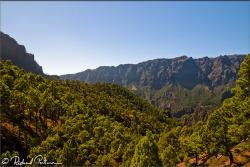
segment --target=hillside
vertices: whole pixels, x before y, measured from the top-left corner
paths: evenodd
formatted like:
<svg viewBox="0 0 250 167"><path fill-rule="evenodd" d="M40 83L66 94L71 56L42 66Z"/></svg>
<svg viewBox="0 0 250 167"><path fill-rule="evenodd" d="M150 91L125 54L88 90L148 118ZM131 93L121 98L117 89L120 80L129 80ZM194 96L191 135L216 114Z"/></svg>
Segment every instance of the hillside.
<svg viewBox="0 0 250 167"><path fill-rule="evenodd" d="M13 65L10 61L4 62L1 61L0 68L1 79L0 83L1 97L1 153L6 156L9 152L18 151L20 155L26 158L28 154L35 152L40 151L39 146L36 150L33 146L49 144L53 140L53 150L59 151L57 156L48 151L43 153L51 160L55 158L66 164L75 164L102 163L120 163L122 156L129 156L133 152L134 146L139 138L147 133L158 133L165 129L169 129L176 124L172 119L168 118L168 114L159 111L147 102L124 88L113 84L95 84L91 85L75 81L71 81L51 80L35 74L27 72ZM72 152L69 158L65 150L73 147L66 144L72 142L81 143L81 153L75 155L74 150L67 150ZM43 148L48 150L50 145ZM79 156L76 160L74 156ZM129 147L132 147L130 151Z"/></svg>
<svg viewBox="0 0 250 167"><path fill-rule="evenodd" d="M1 49L0 56L1 60L10 60L16 65L28 71L38 74L44 74L41 66L37 64L37 63L34 58L34 55L26 52L26 50L24 46L17 43L17 41L8 35L2 32L0 32L1 42L0 41L1 47L0 45Z"/></svg>
<svg viewBox="0 0 250 167"><path fill-rule="evenodd" d="M244 165L249 164L249 157L250 143L249 139L250 119L249 115L250 101L249 97L250 73L250 54L243 62L238 73L239 77L233 90L233 97L225 100L222 106L213 112L206 121L190 126L175 122L169 117L169 113L159 111L147 102L126 89L114 84L88 84L77 81L50 80L38 75L26 72L8 62L1 62L0 70L2 78L0 83L1 97L1 147L2 157L18 154L28 159L40 154L46 157L48 161L58 162L70 166L84 166L88 165L95 166L175 166L180 163L187 166L194 165L212 165L225 164Z"/></svg>
<svg viewBox="0 0 250 167"><path fill-rule="evenodd" d="M171 115L176 118L181 118L185 123L190 124L197 122L201 120L206 120L210 112L219 106L223 100L231 96L230 88L233 86L236 79L239 66L245 55L230 55L228 56L221 56L214 58L207 58L207 57L195 59L185 56L179 57L172 59L160 59L152 60L136 64L130 64L120 65L116 67L100 67L94 70L88 70L76 74L62 75L61 79L81 80L90 83L96 83L101 82L118 84L129 89L150 102L159 109L167 112L171 112ZM42 67L37 64L34 58L34 55L27 53L25 48L23 45L19 45L13 38L1 32L1 60L10 60L16 65L26 70L37 74L41 74L52 79L58 79L57 76L48 76L43 73Z"/></svg>
<svg viewBox="0 0 250 167"><path fill-rule="evenodd" d="M37 74L33 71L29 72L15 65L9 60L0 62L0 91L1 125L0 138L1 142L0 153L0 159L7 158L18 155L28 161L38 155L42 155L50 162L57 162L67 166L134 166L138 167L151 166L216 166L220 165L237 166L247 166L250 162L250 132L250 115L249 111L250 105L250 55L245 56L225 56L217 58L219 62L223 62L218 69L228 72L221 72L221 78L215 73L209 74L210 77L217 76L213 80L191 86L193 84L181 84L181 80L186 82L185 77L177 77L175 82L167 84L158 89L146 86L137 87L133 85L126 86L133 91L112 83L87 83L74 80L60 80L55 76L49 76ZM192 61L203 62L185 57L175 59L179 64ZM146 100L135 95L132 91L148 99L155 105L165 110L160 110L156 108ZM179 118L181 117L183 122L173 119L172 116ZM13 165L13 161L10 161L7 166ZM194 74L197 69L189 73ZM235 78L229 74L235 74ZM204 63L199 63L207 67ZM239 64L233 63L239 61ZM188 69L192 67L187 65Z"/></svg>
<svg viewBox="0 0 250 167"><path fill-rule="evenodd" d="M164 110L170 110L173 116L179 118L183 117L187 123L197 122L197 121L206 119L209 112L220 105L223 100L231 96L230 89L234 84L237 77L237 72L241 63L244 59L244 55L226 55L213 58L203 57L205 58L194 59L190 57L184 56L171 59L157 59L144 62L137 64L130 64L120 65L116 67L100 67L94 70L88 70L74 74L62 75L61 79L79 80L91 83L105 82L118 84L128 88L133 91L138 95L148 100L158 108Z"/></svg>

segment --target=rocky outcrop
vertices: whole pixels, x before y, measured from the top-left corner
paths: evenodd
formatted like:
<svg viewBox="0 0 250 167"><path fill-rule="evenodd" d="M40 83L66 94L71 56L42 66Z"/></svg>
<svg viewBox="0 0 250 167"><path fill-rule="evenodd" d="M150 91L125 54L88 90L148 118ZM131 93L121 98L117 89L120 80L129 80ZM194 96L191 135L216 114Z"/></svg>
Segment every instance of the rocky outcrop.
<svg viewBox="0 0 250 167"><path fill-rule="evenodd" d="M79 80L91 83L102 82L115 83L124 86L133 91L138 95L150 101L155 106L162 110L167 112L171 111L171 115L179 119L182 119L185 124L191 124L200 121L205 120L210 112L215 108L219 106L224 99L232 96L230 89L236 81L238 68L246 55L226 55L213 58L203 57L205 58L194 59L191 57L183 56L171 59L159 59L151 60L137 64L126 64L115 67L102 67L92 70L88 70L75 74L64 75L60 77L63 79Z"/></svg>
<svg viewBox="0 0 250 167"><path fill-rule="evenodd" d="M116 67L100 67L96 69L92 70L88 70L78 73L74 74L62 75L61 78L64 79L78 80L85 81L89 83L103 82L116 83L129 88L132 84L136 87L142 86L157 90L163 87L168 84L176 85L180 85L187 89L191 89L199 84L205 85L212 89L218 86L234 82L237 77L237 72L239 68L240 64L244 60L244 55L226 55L214 58L210 58L206 57L197 59L193 59L192 57L183 56L172 59L157 59L144 62L137 64L128 64L120 65Z"/></svg>
<svg viewBox="0 0 250 167"><path fill-rule="evenodd" d="M27 53L25 48L24 46L17 43L17 41L8 35L1 32L1 50L0 54L1 60L10 60L16 65L24 69L24 70L32 72L38 74L44 74L41 66L35 61L34 56L33 54Z"/></svg>

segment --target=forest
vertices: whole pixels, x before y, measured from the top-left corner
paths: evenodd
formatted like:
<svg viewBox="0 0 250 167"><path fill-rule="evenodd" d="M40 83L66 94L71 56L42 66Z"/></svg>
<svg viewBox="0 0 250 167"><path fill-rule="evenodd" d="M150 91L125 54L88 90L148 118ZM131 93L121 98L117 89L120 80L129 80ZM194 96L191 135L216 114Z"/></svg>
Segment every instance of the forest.
<svg viewBox="0 0 250 167"><path fill-rule="evenodd" d="M17 155L27 160L37 155L43 155L48 161L59 162L66 166L134 166L138 167L151 166L178 166L183 165L190 166L213 166L219 157L229 158L226 165L246 166L250 164L250 156L238 156L243 153L249 155L250 145L250 55L247 55L241 63L237 81L231 92L233 96L224 100L223 104L212 112L205 121L200 121L191 125L187 125L172 117L170 111L157 109L148 102L127 89L115 84L101 83L92 84L71 80L62 80L54 76L44 76L26 71L16 66L10 61L1 61L0 68L1 79L0 83L1 99L1 158ZM13 165L11 161L7 166Z"/></svg>
<svg viewBox="0 0 250 167"><path fill-rule="evenodd" d="M137 95L147 100L156 107L161 110L170 110L173 117L180 119L186 124L191 124L206 120L208 116L214 109L218 108L225 99L232 96L231 89L235 83L240 65L246 55L235 54L231 55L222 55L215 57L208 57L194 58L186 56L182 56L173 58L163 58L150 60L134 64L121 64L117 66L102 66L95 69L90 69L77 73L58 76L62 79L78 80L90 83L97 83L101 82L118 84L132 91Z"/></svg>

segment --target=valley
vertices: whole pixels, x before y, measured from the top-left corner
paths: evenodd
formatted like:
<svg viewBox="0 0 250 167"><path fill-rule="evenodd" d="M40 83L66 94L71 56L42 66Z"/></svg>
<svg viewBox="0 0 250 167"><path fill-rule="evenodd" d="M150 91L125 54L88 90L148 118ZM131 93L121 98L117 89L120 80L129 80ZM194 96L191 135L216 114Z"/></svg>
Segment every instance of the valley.
<svg viewBox="0 0 250 167"><path fill-rule="evenodd" d="M34 58L10 36L1 33L1 41L9 41L4 44L1 42L0 86L1 96L1 159L10 158L17 155L24 159L29 160L38 155L42 155L51 162L61 163L66 166L209 166L225 165L230 166L249 166L250 160L249 152L250 148L250 110L250 55L228 55L211 58L204 58L194 59L190 57L183 56L172 59L157 59L135 64L120 65L116 67L100 67L94 70L87 70L81 73L58 76L51 76L43 73L41 66L37 64ZM2 166L11 166L14 162L10 162Z"/></svg>
<svg viewBox="0 0 250 167"><path fill-rule="evenodd" d="M59 77L62 79L78 80L90 83L97 83L101 82L118 84L127 88L150 102L159 109L170 112L173 117L182 119L184 123L191 124L203 120L205 120L210 112L221 104L225 98L232 96L230 92L235 83L240 65L246 55L226 55L213 58L203 57L205 58L194 59L191 57L183 56L171 59L158 59L146 61L138 64L126 64L115 67L102 67L92 70L88 70L74 74L63 75Z"/></svg>

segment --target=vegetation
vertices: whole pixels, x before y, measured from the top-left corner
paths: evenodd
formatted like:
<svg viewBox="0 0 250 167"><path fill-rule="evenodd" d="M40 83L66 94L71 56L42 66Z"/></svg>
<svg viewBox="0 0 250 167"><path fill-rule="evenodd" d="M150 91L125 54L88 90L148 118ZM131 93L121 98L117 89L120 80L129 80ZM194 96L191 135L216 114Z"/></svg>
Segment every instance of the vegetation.
<svg viewBox="0 0 250 167"><path fill-rule="evenodd" d="M39 154L43 155L50 161L60 162L66 165L73 165L82 166L87 165L120 166L174 166L179 163L195 165L206 165L213 158L222 155L229 157L230 163L237 163L234 158L234 152L235 148L242 150L250 150L250 81L250 55L247 55L241 65L235 87L232 91L233 97L225 100L221 107L213 111L206 122L201 122L188 126L173 120L168 112L164 112L156 109L146 101L138 97L126 89L113 84L88 84L77 81L60 80L51 78L45 78L41 76L26 72L20 69L9 62L1 62L0 72L1 76L0 86L1 96L1 127L5 133L2 133L1 157L21 154L26 158L31 158Z"/></svg>
<svg viewBox="0 0 250 167"><path fill-rule="evenodd" d="M92 70L88 70L74 74L63 75L59 78L66 79L79 80L91 83L105 82L108 83L115 83L123 86L131 90L136 94L142 97L161 110L170 110L173 117L183 121L182 122L188 125L207 120L208 116L212 111L220 106L223 100L232 96L230 90L234 85L237 78L237 73L241 63L246 55L225 55L212 58L205 57L196 59L191 57L183 56L170 59L156 59L143 62L136 64L124 64L114 67L103 66Z"/></svg>
<svg viewBox="0 0 250 167"><path fill-rule="evenodd" d="M180 120L184 123L188 125L194 124L200 121L206 121L210 113L215 109L219 107L224 99L231 96L230 89L234 84L231 83L223 86L219 86L212 90L208 86L202 85L197 85L191 89L187 89L179 85L167 85L151 94L153 94L150 98L150 100L154 106L158 106L159 109L166 110L170 110L172 117L176 118ZM150 93L150 90L145 91Z"/></svg>
<svg viewBox="0 0 250 167"><path fill-rule="evenodd" d="M127 90L119 86L110 84L95 84L91 85L75 81L50 80L38 75L26 72L8 62L1 62L1 112L2 130L8 133L3 133L2 148L2 152L16 150L23 153L27 152L31 157L36 154L44 154L48 159L59 161L65 164L72 165L84 165L93 164L104 165L121 164L119 163L129 164L133 156L135 147L140 139L149 131L154 134L158 134L162 131L174 127L176 123L165 113L158 111L148 103ZM14 140L10 141L11 136Z"/></svg>

